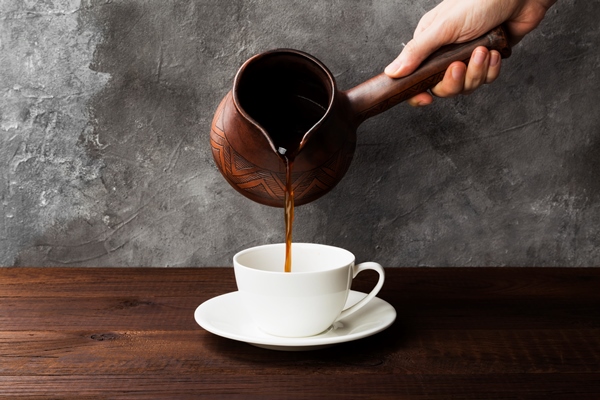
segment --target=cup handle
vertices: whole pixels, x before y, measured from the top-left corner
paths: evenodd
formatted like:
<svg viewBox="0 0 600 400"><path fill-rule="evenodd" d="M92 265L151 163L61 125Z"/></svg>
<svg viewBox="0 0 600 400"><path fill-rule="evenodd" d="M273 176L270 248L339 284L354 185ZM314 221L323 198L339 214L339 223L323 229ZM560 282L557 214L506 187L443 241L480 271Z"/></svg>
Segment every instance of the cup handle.
<svg viewBox="0 0 600 400"><path fill-rule="evenodd" d="M354 305L343 310L340 314L336 319L336 322L352 314L357 311L364 306L376 296L382 287L385 279L385 273L383 267L379 264L375 262L365 262L353 266L353 279L361 272L365 270L374 270L379 274L379 278L377 283L368 295Z"/></svg>

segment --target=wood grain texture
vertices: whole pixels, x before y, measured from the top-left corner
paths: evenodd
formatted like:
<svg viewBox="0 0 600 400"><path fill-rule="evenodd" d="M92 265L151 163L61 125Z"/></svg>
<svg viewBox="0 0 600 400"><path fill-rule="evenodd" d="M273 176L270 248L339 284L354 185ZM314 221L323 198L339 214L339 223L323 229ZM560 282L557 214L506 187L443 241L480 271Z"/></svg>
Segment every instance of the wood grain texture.
<svg viewBox="0 0 600 400"><path fill-rule="evenodd" d="M312 352L282 352L265 350L212 335L196 325L192 315L197 305L210 298L236 289L232 268L166 269L0 268L0 399L170 398L245 399L353 398L376 399L491 399L524 398L592 399L600 397L600 268L387 268L387 281L379 296L392 304L399 314L396 322L387 330L372 337ZM356 280L354 289L366 291L377 277L365 273Z"/></svg>

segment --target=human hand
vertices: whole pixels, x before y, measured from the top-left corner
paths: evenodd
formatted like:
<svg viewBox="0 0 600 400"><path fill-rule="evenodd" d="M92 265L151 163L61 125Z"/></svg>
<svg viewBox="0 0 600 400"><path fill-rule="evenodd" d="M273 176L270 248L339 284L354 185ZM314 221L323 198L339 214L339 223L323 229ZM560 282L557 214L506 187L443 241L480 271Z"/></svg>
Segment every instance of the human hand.
<svg viewBox="0 0 600 400"><path fill-rule="evenodd" d="M467 42L480 36L502 23L508 33L512 45L516 44L528 33L535 29L544 17L547 11L557 0L445 0L422 17L414 32L413 39L407 43L399 56L385 69L385 73L392 78L399 78L410 74L434 51L446 44ZM460 94L469 94L482 85L493 82L500 74L501 58L499 52L494 50L490 51L484 47L478 47L473 52L467 67L463 62L454 62L449 66L443 79L430 91L437 97L451 97ZM428 93L421 93L406 101L413 106L423 106L432 103L433 97Z"/></svg>

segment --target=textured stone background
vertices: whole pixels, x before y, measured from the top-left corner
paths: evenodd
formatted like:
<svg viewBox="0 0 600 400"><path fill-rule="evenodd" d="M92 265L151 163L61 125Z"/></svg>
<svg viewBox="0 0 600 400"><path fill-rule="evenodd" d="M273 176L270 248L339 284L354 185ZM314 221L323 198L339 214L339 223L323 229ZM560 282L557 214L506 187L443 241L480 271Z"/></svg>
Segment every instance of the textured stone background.
<svg viewBox="0 0 600 400"><path fill-rule="evenodd" d="M349 89L383 70L409 38L421 15L437 3L432 0L251 0L237 1L215 0L0 0L0 265L171 266L201 266L230 265L233 253L248 246L283 241L283 211L252 203L230 188L214 166L207 137L214 109L231 86L234 73L248 57L275 47L295 47L317 56L332 70L341 89ZM469 265L600 266L600 63L599 0L559 0L541 26L514 49L512 58L504 62L501 79L470 96L439 100L423 110L401 105L364 123L359 130L356 156L346 177L329 195L296 210L295 240L335 244L352 250L360 261L372 258L387 266L423 265L430 266Z"/></svg>

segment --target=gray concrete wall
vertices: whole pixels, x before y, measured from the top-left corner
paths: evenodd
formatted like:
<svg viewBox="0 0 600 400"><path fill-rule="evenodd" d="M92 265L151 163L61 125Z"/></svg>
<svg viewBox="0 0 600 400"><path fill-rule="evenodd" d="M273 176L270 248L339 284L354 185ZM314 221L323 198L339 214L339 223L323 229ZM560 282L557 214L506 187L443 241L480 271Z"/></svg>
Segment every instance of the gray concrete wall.
<svg viewBox="0 0 600 400"><path fill-rule="evenodd" d="M234 74L247 57L278 46L296 48L313 54L331 69L341 89L348 89L381 72L410 37L421 15L437 3L432 0L329 1L317 0L171 0L0 0L0 265L169 266L227 266L234 252L252 245L283 241L283 211L252 203L229 187L214 166L209 144L210 124L216 105L231 87ZM359 260L376 260L387 266L487 266L491 265L542 266L600 266L600 63L599 0L559 0L540 27L515 48L498 81L470 96L439 100L429 107L418 110L402 104L360 126L356 156L346 178L328 195L296 210L295 240L340 245L353 251Z"/></svg>

